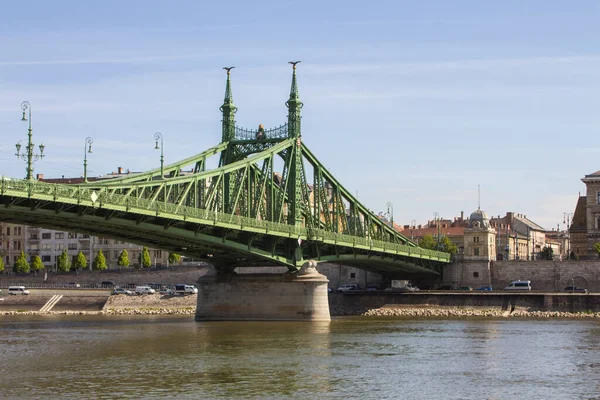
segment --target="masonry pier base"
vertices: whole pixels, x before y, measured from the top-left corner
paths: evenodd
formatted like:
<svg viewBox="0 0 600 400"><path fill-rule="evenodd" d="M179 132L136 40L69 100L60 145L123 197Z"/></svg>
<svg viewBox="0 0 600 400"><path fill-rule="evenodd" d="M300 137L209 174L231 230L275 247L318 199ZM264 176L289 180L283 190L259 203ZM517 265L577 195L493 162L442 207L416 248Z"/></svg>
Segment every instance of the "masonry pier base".
<svg viewBox="0 0 600 400"><path fill-rule="evenodd" d="M195 319L199 321L215 321L219 320L236 321L242 320L247 321L265 320L278 321L330 321L328 298L328 280L325 276L318 273L314 267L316 263L311 261L306 263L298 274L235 274L219 275L214 270L198 279L198 299Z"/></svg>

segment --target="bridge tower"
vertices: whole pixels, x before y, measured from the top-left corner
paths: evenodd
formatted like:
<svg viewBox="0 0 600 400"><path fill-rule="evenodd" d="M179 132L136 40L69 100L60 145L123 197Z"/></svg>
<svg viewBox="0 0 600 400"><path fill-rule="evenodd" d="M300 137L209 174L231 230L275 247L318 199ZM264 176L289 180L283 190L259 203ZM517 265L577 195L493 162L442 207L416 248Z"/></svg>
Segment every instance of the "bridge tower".
<svg viewBox="0 0 600 400"><path fill-rule="evenodd" d="M304 174L302 160L301 131L301 111L303 104L300 100L297 86L296 69L297 65L301 61L294 61L289 63L293 65L293 73L289 99L286 103L288 110L288 132L290 138L296 138L295 145L290 155L291 159L290 161L289 182L293 184L288 185L289 208L288 217L288 224L298 226L303 226L303 221L302 214L304 202L303 195L303 190L305 190L303 179Z"/></svg>

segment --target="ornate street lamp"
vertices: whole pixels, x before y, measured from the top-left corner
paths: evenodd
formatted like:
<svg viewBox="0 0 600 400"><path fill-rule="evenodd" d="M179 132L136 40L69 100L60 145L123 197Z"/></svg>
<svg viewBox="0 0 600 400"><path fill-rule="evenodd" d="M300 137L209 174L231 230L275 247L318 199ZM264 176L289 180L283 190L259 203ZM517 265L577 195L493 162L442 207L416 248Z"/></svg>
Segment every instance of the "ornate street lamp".
<svg viewBox="0 0 600 400"><path fill-rule="evenodd" d="M20 154L21 146L20 141L15 145L17 152L15 155L19 158L24 159L27 163L27 169L26 180L33 180L33 163L38 160L44 157L43 153L45 146L42 144L39 145L39 154L34 154L34 145L32 141L32 133L31 110L31 106L28 101L24 101L21 105L22 113L22 121L28 121L28 143L26 147L26 153Z"/></svg>
<svg viewBox="0 0 600 400"><path fill-rule="evenodd" d="M87 177L87 153L92 153L92 148L93 138L89 137L88 136L85 140L84 147L84 182L86 183L88 182Z"/></svg>
<svg viewBox="0 0 600 400"><path fill-rule="evenodd" d="M393 205L391 202L387 202L386 204L387 208L387 212L389 217L392 229L394 229L393 216Z"/></svg>
<svg viewBox="0 0 600 400"><path fill-rule="evenodd" d="M160 132L156 132L154 136L155 142L156 140L155 148L156 150L160 149L161 153L160 160L161 170L161 174L160 178L163 179L164 177L164 164L163 143L163 136ZM160 141L160 148L159 145L159 139Z"/></svg>

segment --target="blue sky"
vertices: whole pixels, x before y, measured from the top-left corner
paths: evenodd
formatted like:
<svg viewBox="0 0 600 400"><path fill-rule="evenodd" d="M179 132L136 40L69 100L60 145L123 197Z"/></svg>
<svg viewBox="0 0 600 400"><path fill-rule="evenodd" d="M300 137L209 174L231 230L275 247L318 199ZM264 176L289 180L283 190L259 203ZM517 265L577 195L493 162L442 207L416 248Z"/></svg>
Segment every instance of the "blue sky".
<svg viewBox="0 0 600 400"><path fill-rule="evenodd" d="M384 211L386 202L393 202L396 223L425 223L436 212L447 219L477 209L477 184L481 185L481 206L489 215L504 215L507 210L522 213L548 229L563 227L563 213L574 211L578 193L586 190L579 178L600 169L599 118L600 68L600 3L593 1L471 1L381 2L347 1L198 2L116 1L58 1L1 2L0 23L0 174L23 178L26 165L14 156L14 142L26 140L26 125L20 121L20 101L27 100L32 103L34 143L45 143L47 156L35 164L35 171L49 177L82 176L84 138L94 137L94 152L88 156L89 175L107 174L120 166L137 172L159 166L159 154L154 149L153 133L163 132L166 163L195 154L219 142L225 74L220 67L236 65L232 78L238 125L252 129L262 122L268 127L285 123L291 71L287 61L302 60L297 72L303 108L303 140L344 186L375 212Z"/></svg>

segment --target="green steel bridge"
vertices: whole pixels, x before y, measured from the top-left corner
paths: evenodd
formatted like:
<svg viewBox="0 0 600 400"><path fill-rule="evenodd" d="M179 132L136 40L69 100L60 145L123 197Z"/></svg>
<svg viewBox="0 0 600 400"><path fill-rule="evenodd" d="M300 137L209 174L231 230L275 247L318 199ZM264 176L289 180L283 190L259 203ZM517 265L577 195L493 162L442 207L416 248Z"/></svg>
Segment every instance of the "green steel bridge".
<svg viewBox="0 0 600 400"><path fill-rule="evenodd" d="M72 185L3 178L0 187L0 220L10 222L103 236L163 249L207 261L223 272L242 266L285 266L296 272L306 261L333 262L394 275L409 273L438 273L442 265L450 262L450 254L421 248L391 227L363 205L331 175L301 140L301 111L303 104L299 99L295 62L293 72L286 124L272 129L243 129L236 126L230 76L228 67L224 103L220 108L222 115L222 143L191 157L153 170L121 177ZM209 159L216 165L218 157L218 167L211 169L206 166Z"/></svg>

